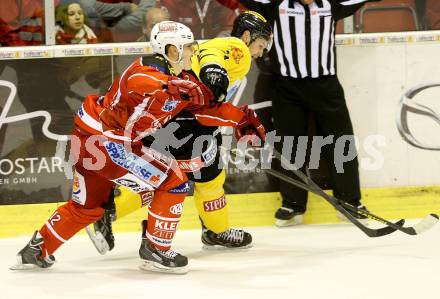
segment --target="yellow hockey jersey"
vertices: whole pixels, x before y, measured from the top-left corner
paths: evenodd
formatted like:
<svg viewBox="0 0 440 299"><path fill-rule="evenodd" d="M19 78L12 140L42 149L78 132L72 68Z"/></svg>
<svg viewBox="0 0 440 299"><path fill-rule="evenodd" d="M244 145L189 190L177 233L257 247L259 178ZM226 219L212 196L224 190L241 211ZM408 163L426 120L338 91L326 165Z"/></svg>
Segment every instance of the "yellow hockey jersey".
<svg viewBox="0 0 440 299"><path fill-rule="evenodd" d="M210 64L217 64L224 68L228 72L229 82L227 100L229 100L236 91L244 77L249 71L251 64L251 55L248 47L242 40L235 37L224 37L220 38L215 38L202 43L199 46L199 50L192 58L192 69L199 78L200 69L205 65Z"/></svg>

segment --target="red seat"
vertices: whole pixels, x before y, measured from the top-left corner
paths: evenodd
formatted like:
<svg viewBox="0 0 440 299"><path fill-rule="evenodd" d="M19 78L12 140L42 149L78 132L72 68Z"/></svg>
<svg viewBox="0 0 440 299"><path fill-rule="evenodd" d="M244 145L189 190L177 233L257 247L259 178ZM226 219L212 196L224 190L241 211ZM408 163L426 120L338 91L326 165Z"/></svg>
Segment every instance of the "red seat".
<svg viewBox="0 0 440 299"><path fill-rule="evenodd" d="M440 29L440 1L438 0L427 0L426 3L426 18L429 30L430 29Z"/></svg>
<svg viewBox="0 0 440 299"><path fill-rule="evenodd" d="M419 26L417 14L415 8L415 0L383 0L380 2L368 3L361 8L356 15L356 31L368 33L371 32L388 32L411 31L418 30Z"/></svg>
<svg viewBox="0 0 440 299"><path fill-rule="evenodd" d="M343 20L339 20L338 22L337 20L336 27L336 34L343 34L344 32L344 22Z"/></svg>

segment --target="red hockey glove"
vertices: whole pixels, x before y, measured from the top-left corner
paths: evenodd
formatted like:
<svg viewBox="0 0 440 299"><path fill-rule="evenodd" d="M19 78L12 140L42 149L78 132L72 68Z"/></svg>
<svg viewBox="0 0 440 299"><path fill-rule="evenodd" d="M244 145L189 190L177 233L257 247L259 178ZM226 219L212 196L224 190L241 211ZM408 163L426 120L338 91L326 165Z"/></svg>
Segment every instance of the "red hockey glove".
<svg viewBox="0 0 440 299"><path fill-rule="evenodd" d="M190 101L195 104L200 105L209 105L213 98L214 97L210 89L206 87L203 83L199 82L195 82L187 80L183 80L177 77L171 77L168 82L167 87L168 93L177 99L183 101Z"/></svg>
<svg viewBox="0 0 440 299"><path fill-rule="evenodd" d="M263 142L265 141L266 135L265 129L258 118L255 112L246 105L239 108L245 113L245 115L236 127L235 132L235 136L237 140L240 140L243 136L248 135L246 139L252 146L258 137Z"/></svg>

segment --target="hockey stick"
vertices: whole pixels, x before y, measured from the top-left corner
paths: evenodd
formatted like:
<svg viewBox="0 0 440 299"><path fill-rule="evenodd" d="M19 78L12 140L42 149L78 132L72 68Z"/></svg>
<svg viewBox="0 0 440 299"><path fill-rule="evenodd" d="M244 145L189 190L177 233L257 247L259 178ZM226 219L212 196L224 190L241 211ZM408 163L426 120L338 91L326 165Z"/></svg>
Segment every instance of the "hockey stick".
<svg viewBox="0 0 440 299"><path fill-rule="evenodd" d="M322 197L331 204L334 208L340 212L346 217L355 225L370 237L377 237L389 234L397 230L398 230L410 235L415 235L420 234L433 227L438 221L439 217L435 214L428 215L413 227L403 227L405 220L402 219L395 223L393 223L367 211L353 206L347 203L325 193L317 184L298 169L291 169L291 167L287 167L290 163L277 151L273 148L273 152L276 158L280 160L281 164L285 166L293 172L293 173L305 183L302 183L279 172L272 169L265 169L266 172L300 188L304 189ZM353 211L359 215L361 215L387 225L387 227L376 229L372 229L367 227L358 221L354 216L349 213L346 209Z"/></svg>
<svg viewBox="0 0 440 299"><path fill-rule="evenodd" d="M298 187L311 192L317 195L323 197L327 201L337 210L342 214L352 223L365 233L368 237L378 237L390 234L397 230L396 228L389 226L384 227L379 229L372 229L368 227L363 224L351 214L345 210L344 203L331 196L326 193L322 194L309 186L287 176L274 170L270 169L265 169L264 171L273 176L285 181L290 184L294 185ZM406 222L403 218L394 224L393 225L401 226ZM357 209L353 207L355 212L358 213Z"/></svg>
<svg viewBox="0 0 440 299"><path fill-rule="evenodd" d="M351 214L344 209L348 208L361 215L361 210L342 202L331 196L326 193L322 194L309 186L287 176L274 170L270 169L265 169L265 172L286 182L313 193L324 198L327 201L337 210L347 218L351 222L361 230L369 237L378 237L390 234L398 229L391 226L387 226L379 229L372 229L368 227L363 224ZM397 222L391 224L401 227L405 222L404 218ZM372 218L378 221L384 223L378 218ZM370 216L364 215L370 218L375 217L372 215Z"/></svg>
<svg viewBox="0 0 440 299"><path fill-rule="evenodd" d="M339 200L327 194L321 189L318 187L322 192L322 193L312 187L309 183L305 183L301 182L279 172L272 169L262 169L267 173L278 178L298 187L311 192L323 198L327 201L337 210L362 231L369 237L378 237L390 234L398 229L388 226L378 229L372 229L364 225L344 208ZM292 170L295 174L300 173L298 176L302 176L308 182L309 178L304 175L301 171L297 170ZM405 220L402 219L397 222L392 224L400 227L404 224ZM238 156L237 152L231 151L234 155Z"/></svg>

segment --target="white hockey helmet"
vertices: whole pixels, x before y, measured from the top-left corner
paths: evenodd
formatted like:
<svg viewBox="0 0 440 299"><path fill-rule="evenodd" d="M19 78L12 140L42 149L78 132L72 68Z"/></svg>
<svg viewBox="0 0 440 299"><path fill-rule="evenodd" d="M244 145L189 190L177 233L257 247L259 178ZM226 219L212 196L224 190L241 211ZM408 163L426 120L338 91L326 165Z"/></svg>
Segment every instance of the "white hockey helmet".
<svg viewBox="0 0 440 299"><path fill-rule="evenodd" d="M183 50L185 45L194 43L194 36L190 28L183 24L177 22L171 21L163 21L158 23L152 28L150 38L150 43L152 47L153 53L161 54L162 55L169 60L176 63L180 62L182 59ZM166 45L173 45L177 48L179 55L178 61L173 61L168 58L166 54Z"/></svg>

